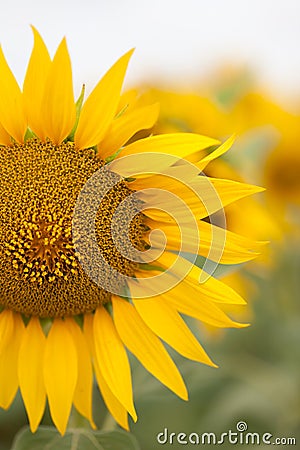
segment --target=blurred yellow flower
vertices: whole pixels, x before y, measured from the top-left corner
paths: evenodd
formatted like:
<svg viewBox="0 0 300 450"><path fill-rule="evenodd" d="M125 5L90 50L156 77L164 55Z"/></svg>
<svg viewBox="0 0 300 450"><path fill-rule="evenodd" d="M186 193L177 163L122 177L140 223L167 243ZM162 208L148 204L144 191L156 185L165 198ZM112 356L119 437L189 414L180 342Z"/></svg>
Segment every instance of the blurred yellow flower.
<svg viewBox="0 0 300 450"><path fill-rule="evenodd" d="M253 132L267 126L280 127L283 131L292 117L286 113L276 104L267 100L260 94L243 93L245 89L249 87L249 79L244 84L235 78L235 84L229 89L222 85L217 88L222 92L222 101L226 98L227 104L221 104L219 99L213 95L209 82L197 88L194 93L186 92L184 88L175 91L171 91L149 86L144 87L143 99L145 103L156 101L160 103L160 114L158 120L152 130L154 134L179 131L185 131L216 135L219 139L223 139L236 132L239 136L234 149L222 157L212 160L204 169L205 174L211 177L232 179L241 182L245 182L241 174L251 179L252 173L255 172L255 181L260 184L266 184L270 191L267 195L272 198L276 194L268 179L262 172L261 163L263 152L267 153L268 148L264 141L259 146L261 160L256 161L257 152L255 148L256 142L252 135L246 135L249 131ZM255 240L273 241L277 242L281 240L284 228L283 220L278 210L274 214L265 199L261 202L251 197L247 197L225 207L226 219L226 224L229 230L251 238ZM255 291L245 272L237 272L221 278L232 287L239 286L238 291L248 293L247 297ZM257 262L270 265L273 261L272 247L266 246L262 254L254 263L246 267L256 271L262 268ZM270 153L270 161L263 167L266 175L267 169L272 160ZM234 312L232 306L229 311ZM281 152L283 159L285 153ZM273 164L270 169L273 170Z"/></svg>

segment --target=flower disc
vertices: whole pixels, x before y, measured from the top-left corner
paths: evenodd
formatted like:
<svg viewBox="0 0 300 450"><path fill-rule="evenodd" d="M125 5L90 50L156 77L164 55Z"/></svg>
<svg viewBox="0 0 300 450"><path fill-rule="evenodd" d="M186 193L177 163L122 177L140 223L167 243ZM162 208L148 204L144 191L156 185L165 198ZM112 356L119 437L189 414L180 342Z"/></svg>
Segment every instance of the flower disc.
<svg viewBox="0 0 300 450"><path fill-rule="evenodd" d="M94 310L97 306L110 300L110 294L91 281L83 270L77 258L72 239L72 221L74 208L78 194L90 176L105 163L95 156L94 150L76 150L73 143L69 142L54 146L50 141L43 143L36 139L30 139L24 144L11 147L2 147L0 158L1 185L0 190L0 304L26 315L36 315L40 317L56 317L79 314ZM97 239L104 256L110 265L125 275L132 276L136 266L120 254L115 247L111 235L111 220L116 207L132 192L122 180L103 199L97 213L95 224ZM130 237L135 244L141 240L143 231L142 216L138 214L132 223Z"/></svg>

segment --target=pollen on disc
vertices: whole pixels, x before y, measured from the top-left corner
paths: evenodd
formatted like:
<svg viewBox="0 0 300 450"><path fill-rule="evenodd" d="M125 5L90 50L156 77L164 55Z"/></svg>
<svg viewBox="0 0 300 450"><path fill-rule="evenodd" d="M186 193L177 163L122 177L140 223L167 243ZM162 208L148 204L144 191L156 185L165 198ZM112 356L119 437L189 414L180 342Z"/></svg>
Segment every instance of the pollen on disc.
<svg viewBox="0 0 300 450"><path fill-rule="evenodd" d="M73 142L67 142L55 147L50 141L42 142L37 139L29 139L22 145L16 144L12 147L1 147L0 158L0 212L0 304L26 315L36 315L40 317L59 317L67 315L74 315L92 311L100 304L110 301L111 295L88 278L79 262L72 240L72 220L75 203L81 189L92 174L104 165L103 161L96 156L94 150L75 150ZM120 203L132 193L125 182L121 181L103 199L98 210L95 223L97 240L105 258L118 272L133 277L137 265L123 257L115 247L111 234L111 222L114 212ZM145 248L143 234L145 230L142 214L138 214L133 220L130 229L130 238L136 247L141 250Z"/></svg>

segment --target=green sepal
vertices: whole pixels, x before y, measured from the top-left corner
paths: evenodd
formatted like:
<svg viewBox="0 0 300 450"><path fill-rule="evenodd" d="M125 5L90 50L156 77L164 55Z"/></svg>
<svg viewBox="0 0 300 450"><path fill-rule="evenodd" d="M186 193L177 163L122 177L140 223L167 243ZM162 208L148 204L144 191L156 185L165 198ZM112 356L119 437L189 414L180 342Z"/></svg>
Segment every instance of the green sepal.
<svg viewBox="0 0 300 450"><path fill-rule="evenodd" d="M165 272L166 269L162 268L162 267L146 263L140 263L139 266L140 270L152 271L156 270L161 272Z"/></svg>
<svg viewBox="0 0 300 450"><path fill-rule="evenodd" d="M81 315L74 316L74 321L81 327L79 328L83 328L84 319L83 314L79 314Z"/></svg>
<svg viewBox="0 0 300 450"><path fill-rule="evenodd" d="M85 84L83 84L82 87L80 95L76 102L76 117L74 125L72 130L66 140L69 141L74 141L74 138L75 134L78 124L81 111L85 93Z"/></svg>
<svg viewBox="0 0 300 450"><path fill-rule="evenodd" d="M122 293L118 295L120 297L126 301L130 303L132 302L132 298L131 295L130 290L127 284L126 284L123 289L123 293ZM133 278L135 278L134 276Z"/></svg>
<svg viewBox="0 0 300 450"><path fill-rule="evenodd" d="M105 157L105 161L107 164L113 161L120 153L122 149L123 148L121 148L117 150L114 154L109 156L106 159Z"/></svg>
<svg viewBox="0 0 300 450"><path fill-rule="evenodd" d="M29 139L31 139L37 137L35 133L28 127L25 134L24 138L24 142L25 142Z"/></svg>
<svg viewBox="0 0 300 450"><path fill-rule="evenodd" d="M119 112L114 118L114 120L117 119L123 115L126 111L129 105L130 104L126 104Z"/></svg>

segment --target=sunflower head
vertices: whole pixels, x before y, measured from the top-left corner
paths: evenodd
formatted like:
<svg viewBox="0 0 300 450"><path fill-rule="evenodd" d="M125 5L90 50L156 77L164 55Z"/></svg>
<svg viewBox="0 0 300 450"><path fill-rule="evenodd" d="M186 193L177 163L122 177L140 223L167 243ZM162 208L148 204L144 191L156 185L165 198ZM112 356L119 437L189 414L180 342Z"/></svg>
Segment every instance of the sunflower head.
<svg viewBox="0 0 300 450"><path fill-rule="evenodd" d="M52 60L40 35L34 28L34 44L22 91L0 51L0 172L1 176L0 195L0 405L8 409L19 387L23 397L32 432L36 430L42 418L47 398L53 420L60 433L65 433L72 405L95 427L92 415L92 387L94 374L108 409L121 426L128 428L128 413L136 420L128 358L125 348L132 352L151 373L183 399L187 399L187 391L179 372L160 339L190 359L215 366L185 323L180 314L187 314L215 327L243 327L223 313L222 303L244 304L243 299L220 281L207 274L194 264L198 254L211 261L214 268L220 261L226 264L239 263L256 257L261 245L229 232L206 218L231 202L261 190L256 187L226 180L208 179L201 172L207 163L229 149L232 138L220 146L218 140L191 133L167 134L138 139L138 131L152 129L158 115L158 104L144 105L133 90L121 95L122 84L132 50L121 57L101 79L83 104L83 93L75 104L73 90L71 65L65 39L61 42ZM160 228L166 239L162 240L153 232Z"/></svg>

